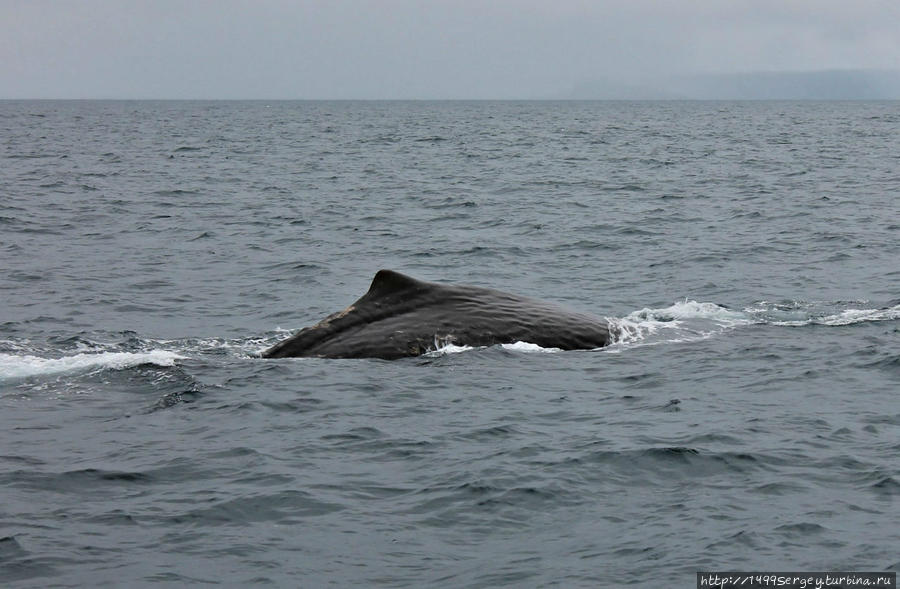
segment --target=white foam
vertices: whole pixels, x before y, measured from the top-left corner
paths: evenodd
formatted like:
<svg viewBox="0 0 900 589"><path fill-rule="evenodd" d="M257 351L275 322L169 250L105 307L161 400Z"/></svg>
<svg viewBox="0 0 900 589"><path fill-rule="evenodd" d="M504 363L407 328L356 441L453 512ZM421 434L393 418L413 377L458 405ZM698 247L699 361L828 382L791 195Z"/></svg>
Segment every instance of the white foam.
<svg viewBox="0 0 900 589"><path fill-rule="evenodd" d="M833 326L840 326L851 325L859 323L900 319L900 309L896 308L886 309L848 309L836 314L829 315L821 317L813 317L806 319L787 321L774 321L770 324L784 326L800 326L813 324Z"/></svg>
<svg viewBox="0 0 900 589"><path fill-rule="evenodd" d="M900 319L900 304L889 308L873 309L866 309L850 308L835 312L824 311L818 308L822 303L811 303L795 302L788 305L762 302L744 310L758 317L758 322L779 326L803 326L810 325L845 326L868 322L886 321Z"/></svg>
<svg viewBox="0 0 900 589"><path fill-rule="evenodd" d="M563 350L556 348L547 348L531 343L522 341L518 341L510 344L502 344L501 347L507 350L529 353L555 353Z"/></svg>
<svg viewBox="0 0 900 589"><path fill-rule="evenodd" d="M646 308L635 311L622 318L606 318L610 325L611 344L629 344L639 342L646 344L689 341L708 338L722 331L753 322L745 313L731 310L711 302L699 302L691 300L685 300L663 308L654 309Z"/></svg>
<svg viewBox="0 0 900 589"><path fill-rule="evenodd" d="M173 366L176 361L185 357L172 352L160 350L136 353L123 352L83 353L57 358L46 358L30 355L17 355L0 353L0 379L22 378L93 369L121 369L144 364L153 364L161 366Z"/></svg>
<svg viewBox="0 0 900 589"><path fill-rule="evenodd" d="M706 319L724 322L744 322L748 320L744 313L733 311L717 304L709 302L699 302L691 300L685 300L661 309L653 309L645 308L631 313L625 318L634 321L648 320L659 322L670 322L688 319Z"/></svg>
<svg viewBox="0 0 900 589"><path fill-rule="evenodd" d="M900 304L893 307L884 309L848 309L837 315L824 318L822 321L829 325L844 325L863 322L894 320L900 319Z"/></svg>
<svg viewBox="0 0 900 589"><path fill-rule="evenodd" d="M446 343L423 355L427 357L436 357L450 354L454 354L472 350L477 348L469 346L461 346L450 343Z"/></svg>
<svg viewBox="0 0 900 589"><path fill-rule="evenodd" d="M435 339L436 348L424 355L431 357L460 353L483 348L464 345L458 345L451 343L446 339ZM545 348L533 343L518 341L517 342L508 344L501 344L500 347L506 350L525 353L553 353L561 351L559 348Z"/></svg>

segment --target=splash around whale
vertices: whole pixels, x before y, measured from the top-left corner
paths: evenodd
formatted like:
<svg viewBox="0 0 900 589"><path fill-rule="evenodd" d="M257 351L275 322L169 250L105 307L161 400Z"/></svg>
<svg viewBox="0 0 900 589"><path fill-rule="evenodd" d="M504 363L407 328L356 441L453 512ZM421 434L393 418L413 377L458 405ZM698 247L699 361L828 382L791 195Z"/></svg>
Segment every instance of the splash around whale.
<svg viewBox="0 0 900 589"><path fill-rule="evenodd" d="M351 305L262 352L263 358L303 357L396 359L424 354L446 344L477 347L528 341L541 347L568 350L600 348L610 343L609 324L601 318L572 310L547 302L482 287L425 282L391 270L380 270L376 274L367 293Z"/></svg>

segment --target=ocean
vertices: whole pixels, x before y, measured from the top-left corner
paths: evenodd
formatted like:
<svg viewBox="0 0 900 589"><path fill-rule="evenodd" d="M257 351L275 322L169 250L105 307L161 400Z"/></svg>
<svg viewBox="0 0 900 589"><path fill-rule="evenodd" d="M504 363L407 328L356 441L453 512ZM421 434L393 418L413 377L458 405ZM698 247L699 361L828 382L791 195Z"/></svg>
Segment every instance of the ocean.
<svg viewBox="0 0 900 589"><path fill-rule="evenodd" d="M900 560L900 102L401 102L3 101L0 108L0 579L5 587L273 586L278 587L693 587L697 571L897 571ZM561 352L521 343L479 349L448 347L401 360L261 359L260 351L355 301L383 267L426 280L486 286L608 317L616 342L602 350Z"/></svg>

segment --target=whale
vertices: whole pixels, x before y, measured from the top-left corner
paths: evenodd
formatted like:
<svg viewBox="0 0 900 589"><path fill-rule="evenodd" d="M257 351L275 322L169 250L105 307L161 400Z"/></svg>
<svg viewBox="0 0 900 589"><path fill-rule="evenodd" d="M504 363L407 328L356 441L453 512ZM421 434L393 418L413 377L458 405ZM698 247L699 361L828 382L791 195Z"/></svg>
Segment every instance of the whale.
<svg viewBox="0 0 900 589"><path fill-rule="evenodd" d="M564 350L586 350L604 347L611 343L608 321L590 314L571 310L557 304L483 287L422 281L392 270L382 269L376 273L367 292L351 305L298 332L260 353L263 358L309 357L330 358L376 358L391 360L422 355L450 344L476 348L520 342Z"/></svg>

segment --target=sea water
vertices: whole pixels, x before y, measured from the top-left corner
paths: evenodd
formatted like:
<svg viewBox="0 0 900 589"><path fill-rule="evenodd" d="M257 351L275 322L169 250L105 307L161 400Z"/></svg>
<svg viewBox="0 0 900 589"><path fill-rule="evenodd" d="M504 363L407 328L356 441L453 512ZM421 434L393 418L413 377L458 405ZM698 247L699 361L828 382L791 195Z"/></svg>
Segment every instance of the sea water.
<svg viewBox="0 0 900 589"><path fill-rule="evenodd" d="M545 587L692 586L701 570L897 570L900 564L900 102L198 102L0 101L0 583L17 587L260 585L291 587ZM258 352L361 297L379 268L391 268L425 280L480 285L544 299L608 318L617 337L605 350L562 352L522 343L486 348L440 347L423 357L399 360L260 359Z"/></svg>

